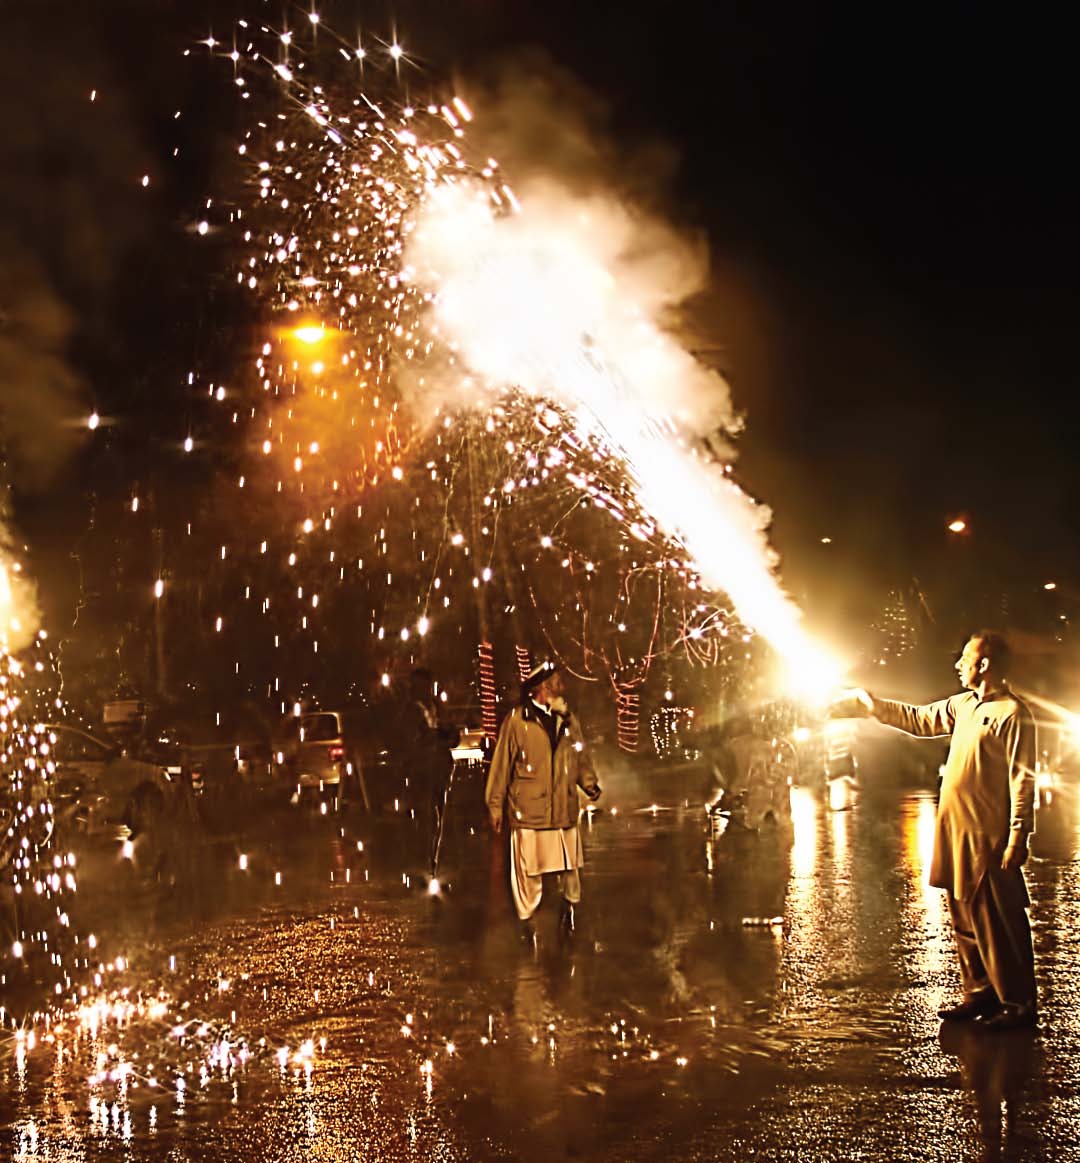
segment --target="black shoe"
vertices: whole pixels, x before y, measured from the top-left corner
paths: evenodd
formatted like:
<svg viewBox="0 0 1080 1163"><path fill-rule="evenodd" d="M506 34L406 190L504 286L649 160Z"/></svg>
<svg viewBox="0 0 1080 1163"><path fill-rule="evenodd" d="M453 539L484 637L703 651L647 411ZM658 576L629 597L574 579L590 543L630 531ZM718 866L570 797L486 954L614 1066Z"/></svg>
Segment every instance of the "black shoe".
<svg viewBox="0 0 1080 1163"><path fill-rule="evenodd" d="M575 912L574 905L568 902L564 901L560 913L560 927L564 934L571 937L575 931Z"/></svg>
<svg viewBox="0 0 1080 1163"><path fill-rule="evenodd" d="M994 993L990 992L984 992L966 999L957 1006L941 1008L938 1012L939 1018L949 1021L966 1021L986 1018L998 1012L1001 1007Z"/></svg>
<svg viewBox="0 0 1080 1163"><path fill-rule="evenodd" d="M1034 1028L1037 1024L1037 1014L1034 1006L1022 1006L1014 1004L1008 1004L1000 1007L996 1012L978 1017L975 1022L978 1029L989 1032L1028 1029Z"/></svg>
<svg viewBox="0 0 1080 1163"><path fill-rule="evenodd" d="M533 948L536 944L536 932L533 920L530 918L523 921L519 921L519 938L522 944Z"/></svg>

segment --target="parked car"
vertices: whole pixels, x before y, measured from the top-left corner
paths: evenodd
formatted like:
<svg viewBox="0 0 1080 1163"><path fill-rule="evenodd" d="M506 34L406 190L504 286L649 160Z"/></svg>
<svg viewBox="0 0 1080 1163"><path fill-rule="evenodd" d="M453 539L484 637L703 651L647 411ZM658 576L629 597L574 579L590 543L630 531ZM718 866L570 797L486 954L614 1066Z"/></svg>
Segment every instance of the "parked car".
<svg viewBox="0 0 1080 1163"><path fill-rule="evenodd" d="M54 764L54 797L59 808L67 811L93 831L111 824L124 824L132 835L153 827L184 792L185 770L177 755L149 759L133 757L125 748L76 727L60 724L49 724L44 727L50 746L49 757Z"/></svg>
<svg viewBox="0 0 1080 1163"><path fill-rule="evenodd" d="M297 798L307 790L330 790L337 793L340 801L351 802L370 813L404 813L421 807L416 781L402 755L399 720L393 709L385 705L332 711L309 711L285 720L274 741L272 760L279 784L285 784ZM457 744L448 754L448 765L453 762L472 769L484 763L484 733L464 729L457 733Z"/></svg>
<svg viewBox="0 0 1080 1163"><path fill-rule="evenodd" d="M454 762L467 765L471 767L483 765L487 758L489 739L482 728L461 727L457 744L451 748L451 755Z"/></svg>
<svg viewBox="0 0 1080 1163"><path fill-rule="evenodd" d="M360 755L351 716L344 711L311 711L284 720L272 744L272 768L278 780L292 787L294 796L298 797L306 790L331 788L341 798L353 795L360 799L369 811L365 782L361 774Z"/></svg>

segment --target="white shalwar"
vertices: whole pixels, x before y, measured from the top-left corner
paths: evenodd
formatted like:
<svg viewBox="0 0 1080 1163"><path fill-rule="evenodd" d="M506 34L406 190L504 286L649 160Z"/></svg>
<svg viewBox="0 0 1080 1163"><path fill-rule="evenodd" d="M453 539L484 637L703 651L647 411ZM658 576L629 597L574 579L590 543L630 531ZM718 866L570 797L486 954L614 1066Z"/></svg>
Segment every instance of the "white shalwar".
<svg viewBox="0 0 1080 1163"><path fill-rule="evenodd" d="M569 904L576 904L582 898L579 870L584 860L579 828L576 824L567 828L539 829L511 828L510 880L513 899L519 919L525 921L533 915L541 902L543 873L560 873L560 889L563 897Z"/></svg>

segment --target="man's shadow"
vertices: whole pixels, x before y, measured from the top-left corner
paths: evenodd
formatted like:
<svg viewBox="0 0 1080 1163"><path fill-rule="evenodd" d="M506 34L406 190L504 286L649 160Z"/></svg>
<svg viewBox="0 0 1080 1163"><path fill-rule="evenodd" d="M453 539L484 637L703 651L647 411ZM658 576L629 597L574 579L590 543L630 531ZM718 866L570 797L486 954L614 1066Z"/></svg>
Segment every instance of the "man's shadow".
<svg viewBox="0 0 1080 1163"><path fill-rule="evenodd" d="M984 1160L993 1160L1013 1156L1018 1145L1018 1116L1027 1088L1040 1056L1036 1030L1026 1029L998 1032L986 1032L967 1022L942 1022L938 1040L943 1052L958 1059L963 1087L973 1093Z"/></svg>

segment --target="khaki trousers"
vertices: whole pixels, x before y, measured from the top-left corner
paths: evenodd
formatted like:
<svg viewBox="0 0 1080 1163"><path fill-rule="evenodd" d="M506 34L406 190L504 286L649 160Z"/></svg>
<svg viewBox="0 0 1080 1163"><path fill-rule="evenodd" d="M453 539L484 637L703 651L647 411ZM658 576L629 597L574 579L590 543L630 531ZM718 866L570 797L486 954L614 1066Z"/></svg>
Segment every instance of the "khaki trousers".
<svg viewBox="0 0 1080 1163"><path fill-rule="evenodd" d="M1036 995L1032 941L1027 910L1029 899L1021 870L1006 872L1000 869L990 869L984 876L971 899L963 902L949 894L948 902L957 944L961 976L965 998L992 990L999 1002L1025 1007L1034 1007Z"/></svg>
<svg viewBox="0 0 1080 1163"><path fill-rule="evenodd" d="M541 903L544 873L530 874L523 838L518 830L511 830L510 879L512 897L519 920L524 921L532 917ZM581 884L579 868L553 868L553 862L541 862L540 867L550 868L558 876L560 892L564 900L570 904L577 904L581 898Z"/></svg>

